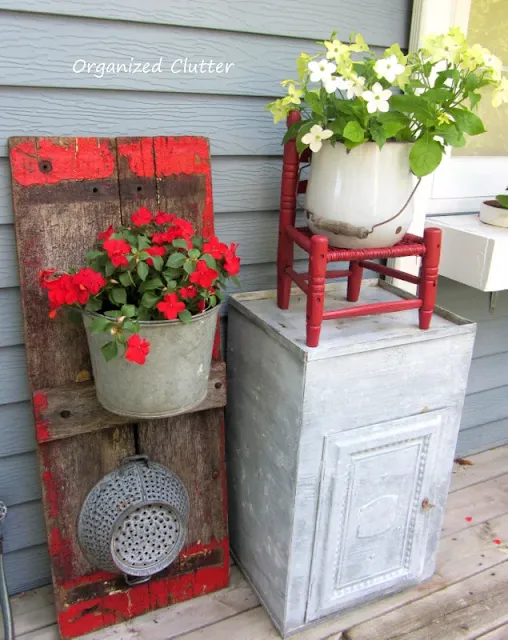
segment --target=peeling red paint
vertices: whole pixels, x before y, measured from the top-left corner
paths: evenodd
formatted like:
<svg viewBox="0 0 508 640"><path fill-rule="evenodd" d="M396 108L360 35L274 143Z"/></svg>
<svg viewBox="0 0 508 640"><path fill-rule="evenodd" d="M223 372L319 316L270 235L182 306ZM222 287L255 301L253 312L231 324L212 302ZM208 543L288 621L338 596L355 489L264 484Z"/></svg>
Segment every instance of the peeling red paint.
<svg viewBox="0 0 508 640"><path fill-rule="evenodd" d="M48 453L47 445L40 448L43 465L42 479L45 492L45 496L48 507L48 515L55 518L59 512L59 499L58 490L54 479L53 474L50 470L50 463L48 459L49 451Z"/></svg>
<svg viewBox="0 0 508 640"><path fill-rule="evenodd" d="M48 400L46 395L42 392L36 392L33 397L33 403L35 422L36 435L38 442L46 442L50 437L49 427L50 423L49 421L44 419L42 414L48 407Z"/></svg>
<svg viewBox="0 0 508 640"><path fill-rule="evenodd" d="M103 179L112 176L115 166L115 161L107 140L96 138L77 138L67 145L57 143L49 139L40 138L37 142L33 141L25 141L20 143L11 150L11 165L13 178L21 185L26 186L46 184L51 185L64 180Z"/></svg>
<svg viewBox="0 0 508 640"><path fill-rule="evenodd" d="M35 421L36 435L38 442L44 442L49 439L51 435L48 428L50 424L50 421L44 420L39 419Z"/></svg>
<svg viewBox="0 0 508 640"><path fill-rule="evenodd" d="M206 188L205 205L202 215L203 232L205 236L212 235L214 231L213 220L213 207L211 173L208 139L189 136L179 137L161 137L153 138L157 177L184 174L204 174L206 178Z"/></svg>
<svg viewBox="0 0 508 640"><path fill-rule="evenodd" d="M92 584L98 582L105 582L117 578L119 575L103 571L97 571L93 573L59 582L59 585L66 589L73 589L73 588L88 584Z"/></svg>
<svg viewBox="0 0 508 640"><path fill-rule="evenodd" d="M72 605L60 612L58 616L62 639L66 640L84 634L124 621L148 611L180 602L227 587L229 579L229 551L228 538L221 541L212 540L208 545L197 543L188 546L179 557L184 559L192 555L210 553L213 549L221 547L224 553L224 565L213 567L203 567L195 571L176 577L167 577L132 587L126 591L118 592ZM71 583L66 582L65 586Z"/></svg>
<svg viewBox="0 0 508 640"><path fill-rule="evenodd" d="M126 143L122 143L118 144L118 151L120 155L126 157L128 160L129 167L132 173L140 177L151 177L155 175L155 164L153 152L153 142L152 138L140 138L139 140Z"/></svg>

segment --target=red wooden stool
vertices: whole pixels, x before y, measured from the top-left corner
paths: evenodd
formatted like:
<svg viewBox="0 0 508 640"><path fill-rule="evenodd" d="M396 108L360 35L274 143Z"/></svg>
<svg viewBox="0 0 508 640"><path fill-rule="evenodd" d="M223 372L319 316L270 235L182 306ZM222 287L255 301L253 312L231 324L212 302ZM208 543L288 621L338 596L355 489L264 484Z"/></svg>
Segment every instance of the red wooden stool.
<svg viewBox="0 0 508 640"><path fill-rule="evenodd" d="M277 262L277 302L280 309L289 308L291 284L295 283L307 295L306 320L306 345L312 347L318 346L322 320L370 315L419 308L419 328L429 329L436 298L441 241L441 229L427 227L422 238L408 233L396 246L382 248L352 249L329 248L327 236L313 234L307 227L295 227L297 194L306 192L307 181L299 181L300 162L308 162L311 154L308 150L299 155L294 138L284 144L279 227L279 238ZM364 268L418 285L417 298L352 306L344 309L324 311L325 283L327 278L348 277L346 300L353 302L358 301ZM422 256L422 262L419 277L376 263L370 260L401 257ZM295 243L309 254L309 271L304 273L298 273L293 269ZM349 270L327 270L327 263L336 261L349 261ZM288 116L288 126L299 118L299 114L294 112Z"/></svg>

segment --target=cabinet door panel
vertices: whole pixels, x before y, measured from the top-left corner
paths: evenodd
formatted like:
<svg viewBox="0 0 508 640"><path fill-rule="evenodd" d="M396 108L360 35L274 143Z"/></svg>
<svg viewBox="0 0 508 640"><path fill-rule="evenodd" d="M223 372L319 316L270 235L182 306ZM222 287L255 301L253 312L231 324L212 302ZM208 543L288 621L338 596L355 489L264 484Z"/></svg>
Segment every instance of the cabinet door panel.
<svg viewBox="0 0 508 640"><path fill-rule="evenodd" d="M453 411L441 410L329 435L325 440L318 514L307 617L309 621L365 600L370 596L417 581L423 573L427 539L432 530L440 525L440 508L432 508L436 497L434 487L442 486L442 482L433 482L440 473L440 443L443 430L453 428Z"/></svg>

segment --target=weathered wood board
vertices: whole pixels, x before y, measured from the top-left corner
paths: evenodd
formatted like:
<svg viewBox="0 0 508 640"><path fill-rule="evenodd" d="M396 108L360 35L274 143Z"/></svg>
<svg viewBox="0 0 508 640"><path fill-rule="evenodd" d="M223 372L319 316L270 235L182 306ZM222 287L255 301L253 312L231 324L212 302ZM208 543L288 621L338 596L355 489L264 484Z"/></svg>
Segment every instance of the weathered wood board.
<svg viewBox="0 0 508 640"><path fill-rule="evenodd" d="M69 638L114 624L153 609L219 589L227 585L229 564L224 453L223 407L225 403L225 369L220 360L218 331L208 397L195 413L134 425L101 409L94 397L86 339L81 327L47 317L47 303L39 288L38 276L40 269L78 267L100 231L129 220L131 213L142 205L175 213L192 221L200 231L213 233L213 212L208 141L203 138L29 138L10 138L10 160L30 388L33 396L41 480L58 619L62 638ZM186 484L192 501L187 542L178 560L150 582L130 588L116 575L96 571L83 556L76 535L76 522L83 500L94 484L119 465L123 457L142 452L178 473Z"/></svg>

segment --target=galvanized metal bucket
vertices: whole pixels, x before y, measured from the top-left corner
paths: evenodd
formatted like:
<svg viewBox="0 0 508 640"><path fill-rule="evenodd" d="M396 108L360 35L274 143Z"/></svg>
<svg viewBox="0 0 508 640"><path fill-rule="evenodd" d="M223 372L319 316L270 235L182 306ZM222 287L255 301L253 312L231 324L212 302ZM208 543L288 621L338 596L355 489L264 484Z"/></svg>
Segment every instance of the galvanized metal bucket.
<svg viewBox="0 0 508 640"><path fill-rule="evenodd" d="M109 572L122 572L129 584L145 581L171 564L178 556L185 542L189 512L189 497L185 486L179 477L165 467L141 455L125 458L118 469L114 470L99 481L88 494L81 508L78 523L78 538L85 555L93 566Z"/></svg>
<svg viewBox="0 0 508 640"><path fill-rule="evenodd" d="M178 320L166 321L141 321L140 337L150 341L150 352L144 365L137 365L119 356L108 362L104 360L100 348L111 339L106 333L92 334L90 330L92 321L98 314L84 312L83 319L87 335L98 401L109 411L124 416L146 419L166 417L183 413L200 404L206 396L219 306L192 317L190 323L185 324Z"/></svg>

